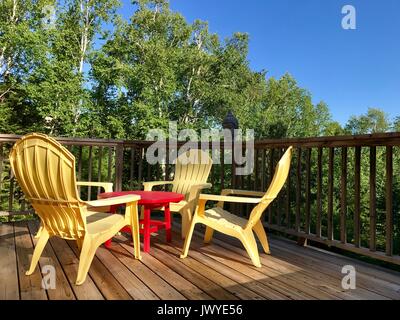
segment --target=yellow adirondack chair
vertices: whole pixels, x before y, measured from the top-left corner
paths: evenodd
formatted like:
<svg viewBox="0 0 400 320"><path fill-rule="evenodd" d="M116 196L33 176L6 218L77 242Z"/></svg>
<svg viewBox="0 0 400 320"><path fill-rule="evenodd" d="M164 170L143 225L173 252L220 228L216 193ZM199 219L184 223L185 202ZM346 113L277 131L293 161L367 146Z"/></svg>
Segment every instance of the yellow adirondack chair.
<svg viewBox="0 0 400 320"><path fill-rule="evenodd" d="M212 185L207 181L212 165L212 160L207 153L199 149L191 149L188 153L182 154L177 158L176 163L174 177L173 181L159 181L145 182L143 183L145 191L151 191L154 186L172 184L172 192L180 193L185 195L185 200L178 203L170 203L170 211L180 213L182 217L182 225L181 234L184 239L190 226L191 219L198 200L198 197L202 189L211 187Z"/></svg>
<svg viewBox="0 0 400 320"><path fill-rule="evenodd" d="M140 197L135 195L131 195L102 200L88 201L82 201L78 196L75 174L75 158L71 153L54 139L42 134L33 133L25 136L16 142L10 154L10 161L13 172L24 193L26 198L31 204L41 220L41 227L37 235L38 239L27 275L31 275L34 271L43 250L50 237L55 236L65 239L77 241L80 252L80 258L76 282L77 286L84 282L97 248L108 239L115 235L122 228L127 225L132 226L135 251L135 257L140 260L139 224L137 208L137 203ZM126 204L125 216L95 211L97 207L107 207L118 204Z"/></svg>
<svg viewBox="0 0 400 320"><path fill-rule="evenodd" d="M195 226L198 222L206 225L204 241L206 243L210 242L212 238L214 230L221 232L239 239L243 244L253 263L257 267L261 267L257 244L253 232L254 231L258 237L266 254L270 254L268 239L261 221L261 217L264 211L277 196L286 181L290 167L292 147L289 147L278 163L271 183L266 193L240 190L223 190L221 195L215 195L201 194L199 198L199 203L186 238L181 258L187 257L188 251ZM232 214L222 208L225 201L229 202L257 204L253 209L248 220ZM218 201L217 207L205 211L206 201ZM248 196L255 196L260 198L252 198Z"/></svg>

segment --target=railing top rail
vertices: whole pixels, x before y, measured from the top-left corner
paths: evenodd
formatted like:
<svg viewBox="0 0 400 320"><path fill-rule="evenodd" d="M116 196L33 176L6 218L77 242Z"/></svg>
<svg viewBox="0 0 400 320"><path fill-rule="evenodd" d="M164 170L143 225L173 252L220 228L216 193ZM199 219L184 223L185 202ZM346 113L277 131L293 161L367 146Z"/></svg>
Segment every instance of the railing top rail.
<svg viewBox="0 0 400 320"><path fill-rule="evenodd" d="M290 146L301 147L343 147L366 146L373 146L400 145L400 132L394 132L392 133L381 133L361 135L334 136L322 137L300 138L276 139L266 139L255 141L255 147L286 147Z"/></svg>
<svg viewBox="0 0 400 320"><path fill-rule="evenodd" d="M320 137L300 138L267 139L257 140L255 142L255 148L283 148L291 146L307 148L318 147L344 147L367 146L400 146L400 132L393 132L391 133L381 133L361 135L331 136ZM112 146L122 145L126 147L147 147L154 143L154 141L138 140L128 140L89 138L80 138L56 137L56 139L66 145L99 146L114 147ZM20 135L6 134L0 134L0 143L13 143L23 136ZM180 146L186 143L184 141L179 141L176 145Z"/></svg>

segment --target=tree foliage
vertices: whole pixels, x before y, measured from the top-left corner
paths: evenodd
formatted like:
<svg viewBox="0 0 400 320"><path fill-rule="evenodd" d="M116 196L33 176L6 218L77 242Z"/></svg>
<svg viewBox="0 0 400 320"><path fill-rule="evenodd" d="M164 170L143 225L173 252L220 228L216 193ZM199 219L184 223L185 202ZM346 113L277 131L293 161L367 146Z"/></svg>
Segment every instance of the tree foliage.
<svg viewBox="0 0 400 320"><path fill-rule="evenodd" d="M222 39L216 34L210 32L206 22L197 20L189 24L181 14L172 11L167 0L147 0L133 1L137 8L127 21L114 13L119 4L117 0L105 0L27 1L5 0L1 3L0 37L1 49L0 106L0 131L22 133L32 131L41 131L57 135L101 137L134 139L143 138L149 128L166 128L169 121L177 121L179 128L202 128L219 127L228 111L233 111L243 129L254 128L258 137L277 137L313 136L338 133L337 123L332 122L328 107L324 102L313 104L311 95L306 89L300 88L293 77L288 74L279 79L268 78L266 70L254 71L249 66L248 55L249 35L237 32L227 39ZM48 25L46 9L49 5L55 7L54 25Z"/></svg>

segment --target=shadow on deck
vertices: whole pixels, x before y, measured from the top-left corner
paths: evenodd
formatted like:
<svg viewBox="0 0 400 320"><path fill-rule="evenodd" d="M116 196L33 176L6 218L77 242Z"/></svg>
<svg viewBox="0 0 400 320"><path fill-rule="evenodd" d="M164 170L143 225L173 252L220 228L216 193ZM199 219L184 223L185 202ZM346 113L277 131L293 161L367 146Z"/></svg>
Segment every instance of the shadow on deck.
<svg viewBox="0 0 400 320"><path fill-rule="evenodd" d="M152 237L150 253L142 253L142 260L138 261L133 258L133 250L130 238L124 234L115 238L110 251L101 246L97 252L86 281L82 286L74 286L78 263L78 251L74 242L52 238L46 247L40 261L40 266L32 276L25 276L25 271L28 269L35 241L33 237L37 229L37 222L20 222L16 223L0 224L0 300L9 299L254 299L400 299L400 273L371 265L311 247L300 247L289 240L273 237L270 241L272 255L261 254L262 269L254 267L238 241L217 234L211 245L203 245L200 231L194 235L188 259L178 258L183 244L177 229L174 230L172 243L165 243L164 234ZM343 276L341 268L346 265L353 265L356 270L356 290L344 290L341 284ZM55 289L42 290L42 273L47 265L54 266L56 271L56 284Z"/></svg>

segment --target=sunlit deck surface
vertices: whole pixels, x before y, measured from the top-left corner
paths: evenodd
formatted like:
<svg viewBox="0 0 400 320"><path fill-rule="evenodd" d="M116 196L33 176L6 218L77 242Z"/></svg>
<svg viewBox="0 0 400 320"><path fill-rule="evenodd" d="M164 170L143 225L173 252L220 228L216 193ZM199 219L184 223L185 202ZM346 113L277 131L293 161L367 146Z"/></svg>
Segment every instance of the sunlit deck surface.
<svg viewBox="0 0 400 320"><path fill-rule="evenodd" d="M400 273L310 247L301 247L291 241L271 236L271 256L261 255L263 268L254 268L238 241L217 234L211 245L203 245L200 232L194 236L188 259L180 259L179 255L183 244L175 227L172 243L166 244L163 232L152 238L150 253L142 253L142 260L138 261L133 258L133 248L130 238L124 234L115 238L110 250L100 247L92 264L86 282L80 286L74 285L78 264L78 251L75 243L57 238L52 238L46 247L40 261L40 266L32 276L24 276L29 265L35 241L34 236L39 223L34 222L0 223L0 299L124 299L318 299L400 299ZM343 290L341 284L344 275L340 272L345 265L352 265L357 269L356 290ZM56 289L43 290L41 286L42 278L41 269L46 265L54 265L56 272Z"/></svg>

